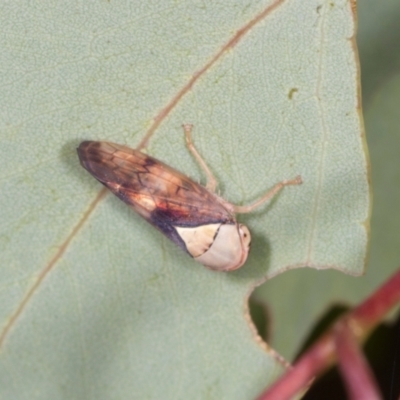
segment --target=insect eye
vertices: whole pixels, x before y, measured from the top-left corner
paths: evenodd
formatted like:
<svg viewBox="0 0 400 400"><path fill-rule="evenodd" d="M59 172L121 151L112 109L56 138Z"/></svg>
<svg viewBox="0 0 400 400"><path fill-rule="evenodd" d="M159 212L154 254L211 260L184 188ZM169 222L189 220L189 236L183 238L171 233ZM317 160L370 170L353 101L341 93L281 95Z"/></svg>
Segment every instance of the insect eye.
<svg viewBox="0 0 400 400"><path fill-rule="evenodd" d="M245 247L249 247L251 242L251 235L249 229L244 225L240 224L239 226L239 230L242 240L243 243Z"/></svg>

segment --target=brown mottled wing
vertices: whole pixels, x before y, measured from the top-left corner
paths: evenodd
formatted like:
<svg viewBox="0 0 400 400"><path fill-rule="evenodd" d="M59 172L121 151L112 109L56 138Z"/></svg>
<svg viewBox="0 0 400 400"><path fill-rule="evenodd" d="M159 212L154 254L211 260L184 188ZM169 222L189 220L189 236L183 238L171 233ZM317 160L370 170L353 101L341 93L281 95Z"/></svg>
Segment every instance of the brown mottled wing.
<svg viewBox="0 0 400 400"><path fill-rule="evenodd" d="M234 218L215 195L183 174L158 160L136 150L108 142L85 141L81 143L77 150L82 166L122 200L134 208L139 214L170 237L170 231L175 226L197 226L210 223L223 222L233 222Z"/></svg>

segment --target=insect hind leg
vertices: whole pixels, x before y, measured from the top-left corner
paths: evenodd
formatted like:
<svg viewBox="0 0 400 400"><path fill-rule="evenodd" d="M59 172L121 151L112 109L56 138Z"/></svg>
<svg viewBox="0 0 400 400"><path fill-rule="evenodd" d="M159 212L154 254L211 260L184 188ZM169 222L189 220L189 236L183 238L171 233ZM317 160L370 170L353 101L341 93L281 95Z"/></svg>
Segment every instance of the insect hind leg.
<svg viewBox="0 0 400 400"><path fill-rule="evenodd" d="M252 211L274 197L286 186L294 185L298 185L303 183L301 176L300 175L295 178L291 180L285 180L277 183L266 193L259 199L252 204L248 205L240 206L232 204L231 205L235 213L248 213Z"/></svg>
<svg viewBox="0 0 400 400"><path fill-rule="evenodd" d="M205 173L207 178L206 188L211 192L215 192L216 187L217 185L217 181L210 169L208 167L206 163L200 155L194 145L192 139L191 134L193 125L189 124L184 124L183 127L185 133L186 141L187 146L189 150L195 158L198 163Z"/></svg>

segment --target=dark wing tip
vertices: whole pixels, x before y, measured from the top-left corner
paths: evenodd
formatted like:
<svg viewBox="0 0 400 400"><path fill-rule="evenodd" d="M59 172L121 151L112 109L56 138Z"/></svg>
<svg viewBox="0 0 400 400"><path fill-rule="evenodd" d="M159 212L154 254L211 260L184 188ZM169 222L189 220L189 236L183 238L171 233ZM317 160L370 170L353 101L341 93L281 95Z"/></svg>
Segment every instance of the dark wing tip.
<svg viewBox="0 0 400 400"><path fill-rule="evenodd" d="M85 155L93 145L94 144L98 143L99 142L91 141L84 141L82 142L81 142L77 149L78 154L81 159L82 155L84 157Z"/></svg>
<svg viewBox="0 0 400 400"><path fill-rule="evenodd" d="M82 167L84 168L98 180L107 186L111 182L119 182L121 179L114 161L115 146L112 144L107 142L91 141L84 141L78 146L77 151Z"/></svg>
<svg viewBox="0 0 400 400"><path fill-rule="evenodd" d="M87 147L92 143L94 142L92 141L84 141L80 143L77 149L77 150L86 148Z"/></svg>
<svg viewBox="0 0 400 400"><path fill-rule="evenodd" d="M82 162L82 158L84 158L88 148L89 148L92 141L84 141L80 143L76 150L77 150L78 156Z"/></svg>
<svg viewBox="0 0 400 400"><path fill-rule="evenodd" d="M80 143L77 149L78 156L80 160L81 165L86 169L90 171L91 170L90 165L93 162L100 162L100 151L99 153L100 142L92 141L84 141Z"/></svg>

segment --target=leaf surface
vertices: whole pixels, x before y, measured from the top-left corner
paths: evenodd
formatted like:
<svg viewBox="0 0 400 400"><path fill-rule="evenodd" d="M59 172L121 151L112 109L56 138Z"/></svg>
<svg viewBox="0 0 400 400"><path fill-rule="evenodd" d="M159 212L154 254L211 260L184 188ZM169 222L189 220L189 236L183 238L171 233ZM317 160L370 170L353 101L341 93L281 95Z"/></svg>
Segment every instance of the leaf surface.
<svg viewBox="0 0 400 400"><path fill-rule="evenodd" d="M371 175L373 195L373 203L371 223L371 242L369 248L366 271L364 276L357 278L332 271L300 270L291 271L267 282L255 291L254 299L268 306L268 316L272 324L269 331L269 344L288 359L294 359L300 347L320 319L334 306L345 307L353 307L374 291L399 267L400 255L399 249L400 237L400 214L397 209L400 202L400 164L399 151L400 145L398 105L400 101L400 53L397 40L400 33L398 22L400 15L400 2L377 2L369 0L359 3L358 15L359 19L358 41L362 73L363 103L366 131L371 160Z"/></svg>
<svg viewBox="0 0 400 400"><path fill-rule="evenodd" d="M369 207L366 160L359 113L358 72L353 40L355 27L349 2L284 1L248 3L144 2L90 2L4 3L0 6L2 86L0 131L2 170L0 197L2 273L0 295L2 330L0 338L0 397L6 399L104 398L171 399L241 399L254 397L282 371L282 364L249 327L246 300L254 285L287 269L304 266L338 269L355 275L361 273L364 265ZM197 180L205 178L185 147L181 123L194 123L193 141L220 182L219 190L225 199L240 204L251 203L277 182L301 174L304 185L286 188L278 197L255 213L239 217L252 229L253 248L245 268L230 274L211 272L197 264L112 195L99 198L100 185L80 167L75 149L81 140L107 140L135 147L155 121L159 123L146 151Z"/></svg>

